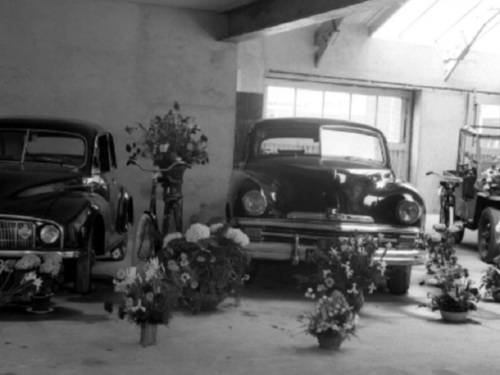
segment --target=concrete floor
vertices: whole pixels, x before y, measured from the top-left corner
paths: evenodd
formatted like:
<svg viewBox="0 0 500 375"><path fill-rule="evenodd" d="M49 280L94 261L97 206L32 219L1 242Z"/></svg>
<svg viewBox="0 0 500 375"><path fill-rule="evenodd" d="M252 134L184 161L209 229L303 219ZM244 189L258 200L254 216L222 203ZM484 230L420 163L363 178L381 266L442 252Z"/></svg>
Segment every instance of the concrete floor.
<svg viewBox="0 0 500 375"><path fill-rule="evenodd" d="M431 312L424 308L418 308L418 304L427 301L426 295L434 287L418 284L428 278L422 265L414 268L410 292L404 296L395 296L380 292L367 296L360 317L358 337L343 343L340 352L329 352L319 349L315 338L304 333L296 317L312 308L312 302L307 300L290 279L295 271L287 267L269 267L244 291L241 305L236 307L231 299L226 300L216 312L194 316L182 310L176 311L169 327L159 326L157 346L142 348L139 344L139 328L106 313L103 308L103 301L113 295L109 276L114 274L116 264L109 263L97 266L93 294L84 298L62 290L54 299L55 311L48 315L32 315L19 308L13 308L0 312L0 375L105 374L173 374L177 375L192 374L308 374L430 374L439 375L470 374L492 374L500 369L497 351L500 346L500 305L488 300L481 302L478 311L470 314L468 323L456 325L442 322L438 312ZM476 232L466 231L464 242L457 250L460 262L470 269L472 277L478 282L485 265L479 261L476 250Z"/></svg>

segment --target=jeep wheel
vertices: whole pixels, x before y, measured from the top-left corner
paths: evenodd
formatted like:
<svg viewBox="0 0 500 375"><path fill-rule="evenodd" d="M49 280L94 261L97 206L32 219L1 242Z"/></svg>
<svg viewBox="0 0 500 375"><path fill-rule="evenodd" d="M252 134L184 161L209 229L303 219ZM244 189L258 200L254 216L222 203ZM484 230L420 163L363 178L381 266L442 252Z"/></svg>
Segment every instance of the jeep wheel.
<svg viewBox="0 0 500 375"><path fill-rule="evenodd" d="M459 231L455 233L455 242L456 244L460 244L462 241L464 237L465 228L463 226L462 229ZM459 221L460 220L459 218L455 218L455 221Z"/></svg>
<svg viewBox="0 0 500 375"><path fill-rule="evenodd" d="M412 266L388 266L386 271L387 277L387 287L390 293L400 295L407 293L410 286Z"/></svg>
<svg viewBox="0 0 500 375"><path fill-rule="evenodd" d="M92 268L94 252L94 230L92 226L89 232L89 238L85 254L76 259L75 285L74 286L75 292L79 294L88 294L91 290L91 282Z"/></svg>
<svg viewBox="0 0 500 375"><path fill-rule="evenodd" d="M500 211L490 208L485 208L481 214L478 229L478 249L481 260L485 262L490 263L499 253L497 244L498 242L499 236L496 232L495 228L500 220Z"/></svg>

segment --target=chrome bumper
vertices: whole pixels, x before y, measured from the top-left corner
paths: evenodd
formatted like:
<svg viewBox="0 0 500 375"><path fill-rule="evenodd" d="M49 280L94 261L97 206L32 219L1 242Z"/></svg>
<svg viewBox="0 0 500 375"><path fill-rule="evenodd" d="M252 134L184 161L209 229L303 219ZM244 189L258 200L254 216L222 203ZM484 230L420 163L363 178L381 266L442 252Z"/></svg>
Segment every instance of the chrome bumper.
<svg viewBox="0 0 500 375"><path fill-rule="evenodd" d="M382 243L375 255L375 260L384 260L389 265L411 266L425 264L427 257L426 250L416 248L414 242L421 232L419 228L413 227L399 227L369 223L362 223L318 220L314 221L275 219L245 219L237 219L237 226L243 230L250 238L250 243L246 248L247 253L255 260L290 261L294 263L310 261L317 248L316 241L320 239L329 239L359 234L370 234L376 236L380 234L384 236L383 242L392 244L388 250Z"/></svg>

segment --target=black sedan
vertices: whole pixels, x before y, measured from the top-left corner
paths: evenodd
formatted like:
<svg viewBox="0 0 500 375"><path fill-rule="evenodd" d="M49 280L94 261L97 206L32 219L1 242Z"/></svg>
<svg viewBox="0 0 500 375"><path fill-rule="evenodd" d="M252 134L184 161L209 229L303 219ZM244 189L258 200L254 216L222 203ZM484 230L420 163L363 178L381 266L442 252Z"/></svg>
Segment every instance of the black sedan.
<svg viewBox="0 0 500 375"><path fill-rule="evenodd" d="M425 251L416 246L416 240L423 232L425 220L425 204L417 190L407 183L397 181L391 167L389 154L385 137L378 129L365 125L340 120L304 118L280 118L259 121L253 125L247 137L243 159L233 173L226 210L228 220L247 234L252 242L247 249L255 264L264 261L290 261L296 264L308 260L313 253L318 240L352 235L356 233L379 235L383 236L377 256L381 256L390 241L390 247L383 259L387 263L388 289L395 294L405 293L409 289L411 266L425 263Z"/></svg>
<svg viewBox="0 0 500 375"><path fill-rule="evenodd" d="M91 289L91 270L95 259L106 258L113 260L123 260L127 248L128 228L133 219L133 200L125 188L117 182L116 175L117 163L112 135L99 125L70 120L42 118L1 118L0 126L0 258L19 258L28 253L41 255L50 252L56 252L62 256L66 275L73 279L76 293L88 293Z"/></svg>

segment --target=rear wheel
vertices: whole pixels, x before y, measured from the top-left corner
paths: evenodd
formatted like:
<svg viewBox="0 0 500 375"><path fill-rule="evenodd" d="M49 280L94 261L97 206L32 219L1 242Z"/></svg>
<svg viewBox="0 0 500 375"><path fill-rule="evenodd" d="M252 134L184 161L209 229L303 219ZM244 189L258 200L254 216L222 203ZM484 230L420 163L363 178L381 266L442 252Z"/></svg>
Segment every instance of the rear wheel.
<svg viewBox="0 0 500 375"><path fill-rule="evenodd" d="M153 220L150 215L145 213L141 217L138 223L135 236L134 249L134 254L138 260L146 260L155 255L155 230Z"/></svg>
<svg viewBox="0 0 500 375"><path fill-rule="evenodd" d="M94 228L93 225L90 229L87 247L85 254L76 259L75 283L74 288L76 293L81 294L88 294L91 290L91 284L92 268L94 256Z"/></svg>
<svg viewBox="0 0 500 375"><path fill-rule="evenodd" d="M387 266L387 287L390 293L400 295L407 293L410 286L412 266Z"/></svg>
<svg viewBox="0 0 500 375"><path fill-rule="evenodd" d="M500 211L490 208L486 208L481 214L478 229L478 249L481 260L485 262L492 262L495 257L499 254L498 244L499 235L496 231L496 227L500 220Z"/></svg>

